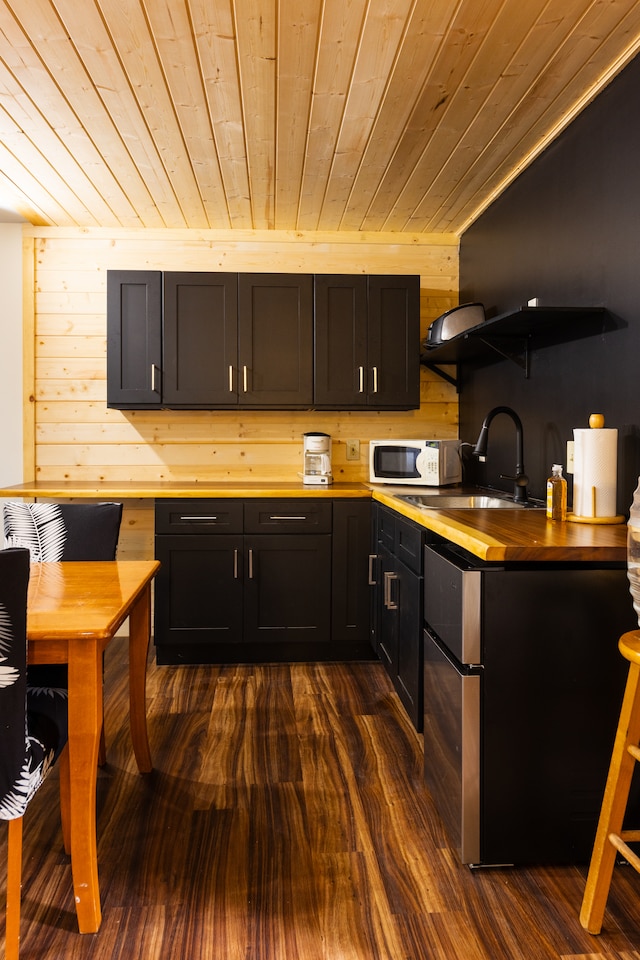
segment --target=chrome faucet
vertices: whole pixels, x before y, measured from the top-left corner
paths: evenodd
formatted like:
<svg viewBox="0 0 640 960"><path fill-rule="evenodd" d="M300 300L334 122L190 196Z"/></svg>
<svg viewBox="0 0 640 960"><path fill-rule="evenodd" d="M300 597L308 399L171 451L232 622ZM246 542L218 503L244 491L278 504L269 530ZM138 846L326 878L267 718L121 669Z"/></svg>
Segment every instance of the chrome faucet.
<svg viewBox="0 0 640 960"><path fill-rule="evenodd" d="M496 415L502 413L506 414L513 420L516 430L516 463L515 476L500 474L501 479L509 479L514 481L514 502L528 503L527 486L529 479L524 471L523 454L523 429L521 420L512 408L505 406L497 406L488 413L484 420L472 454L484 460L487 450L489 426Z"/></svg>

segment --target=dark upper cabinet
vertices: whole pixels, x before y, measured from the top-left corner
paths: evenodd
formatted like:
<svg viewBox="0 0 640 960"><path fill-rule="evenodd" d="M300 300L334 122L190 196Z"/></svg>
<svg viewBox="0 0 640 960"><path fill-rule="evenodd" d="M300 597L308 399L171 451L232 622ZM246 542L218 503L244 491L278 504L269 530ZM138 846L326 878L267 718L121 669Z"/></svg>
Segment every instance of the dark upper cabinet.
<svg viewBox="0 0 640 960"><path fill-rule="evenodd" d="M317 406L332 405L344 408L366 406L367 346L368 311L367 306L367 276L333 275L319 275L314 278L315 318L315 392L314 399Z"/></svg>
<svg viewBox="0 0 640 960"><path fill-rule="evenodd" d="M419 407L419 277L315 276L302 274L112 271L108 272L107 405L124 408L168 407L173 408L244 408L411 409Z"/></svg>
<svg viewBox="0 0 640 960"><path fill-rule="evenodd" d="M160 406L162 399L162 275L160 271L137 271L115 270L107 273L107 405L119 407Z"/></svg>
<svg viewBox="0 0 640 960"><path fill-rule="evenodd" d="M317 275L315 281L315 406L341 409L370 408L414 409L419 407L419 276L385 276Z"/></svg>
<svg viewBox="0 0 640 960"><path fill-rule="evenodd" d="M420 408L420 367L419 350L420 282L418 276L370 276L368 280L369 333L368 357L372 372L368 393L370 407Z"/></svg>
<svg viewBox="0 0 640 960"><path fill-rule="evenodd" d="M238 274L238 321L239 333L238 388L239 402L244 405L284 407L311 406L313 401L313 281L312 275L262 274Z"/></svg>
<svg viewBox="0 0 640 960"><path fill-rule="evenodd" d="M164 274L163 381L162 400L166 406L219 406L237 402L238 323L237 318L237 273L209 273L169 272Z"/></svg>

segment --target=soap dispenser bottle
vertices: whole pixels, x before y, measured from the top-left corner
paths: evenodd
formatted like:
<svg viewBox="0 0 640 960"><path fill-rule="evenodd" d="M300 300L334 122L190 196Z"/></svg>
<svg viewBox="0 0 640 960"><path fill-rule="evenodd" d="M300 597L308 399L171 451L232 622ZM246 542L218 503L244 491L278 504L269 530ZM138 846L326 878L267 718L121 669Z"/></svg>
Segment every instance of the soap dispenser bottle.
<svg viewBox="0 0 640 960"><path fill-rule="evenodd" d="M562 473L562 466L558 464L553 464L552 469L552 474L547 481L547 496L546 515L548 519L559 521L565 521L567 514L567 482Z"/></svg>

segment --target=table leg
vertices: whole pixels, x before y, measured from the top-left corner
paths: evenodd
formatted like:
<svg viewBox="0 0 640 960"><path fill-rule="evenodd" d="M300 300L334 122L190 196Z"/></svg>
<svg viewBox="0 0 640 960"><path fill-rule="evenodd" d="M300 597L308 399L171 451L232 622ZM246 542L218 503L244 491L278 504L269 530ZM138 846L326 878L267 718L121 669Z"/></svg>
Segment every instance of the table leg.
<svg viewBox="0 0 640 960"><path fill-rule="evenodd" d="M149 582L129 612L129 685L130 707L130 727L134 753L139 771L144 773L152 771L152 763L148 739L146 716L146 680L147 660L150 637L151 615L151 586Z"/></svg>
<svg viewBox="0 0 640 960"><path fill-rule="evenodd" d="M69 641L68 693L69 736L68 740L71 853L71 862L75 904L80 933L94 933L100 928L101 912L97 860L96 812L97 761L102 717L102 650L99 642L86 638Z"/></svg>

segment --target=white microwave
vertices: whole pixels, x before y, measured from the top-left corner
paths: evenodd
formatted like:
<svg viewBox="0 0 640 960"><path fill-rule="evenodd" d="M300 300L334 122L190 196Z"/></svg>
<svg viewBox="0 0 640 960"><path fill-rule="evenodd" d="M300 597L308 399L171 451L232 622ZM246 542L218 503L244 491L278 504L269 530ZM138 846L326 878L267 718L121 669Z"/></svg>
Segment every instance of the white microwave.
<svg viewBox="0 0 640 960"><path fill-rule="evenodd" d="M460 448L460 440L371 440L369 446L370 458L370 482L391 484L442 486L461 482L462 476Z"/></svg>

